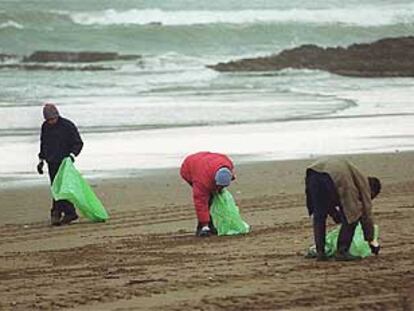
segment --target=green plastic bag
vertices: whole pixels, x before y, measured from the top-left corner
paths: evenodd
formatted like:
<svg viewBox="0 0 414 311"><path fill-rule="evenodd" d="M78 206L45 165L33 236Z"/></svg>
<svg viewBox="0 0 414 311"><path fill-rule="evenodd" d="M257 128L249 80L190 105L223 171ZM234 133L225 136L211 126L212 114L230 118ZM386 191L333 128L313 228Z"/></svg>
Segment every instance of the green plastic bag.
<svg viewBox="0 0 414 311"><path fill-rule="evenodd" d="M213 223L216 229L219 236L226 235L232 235L245 234L250 231L250 226L240 217L239 209L236 204L230 192L224 189L222 192L213 196L213 201L210 209L210 213L212 217Z"/></svg>
<svg viewBox="0 0 414 311"><path fill-rule="evenodd" d="M61 164L51 187L52 195L55 200L67 200L73 204L81 213L85 217L94 222L101 222L107 220L109 217L104 207L82 175L77 171L70 158L65 158Z"/></svg>
<svg viewBox="0 0 414 311"><path fill-rule="evenodd" d="M363 258L367 257L371 255L371 250L367 242L365 241L361 224L359 223L356 228L354 234L352 243L349 251L351 255L358 256ZM337 248L337 242L341 226L338 227L328 232L326 236L325 250L325 254L329 257L331 257L335 255ZM308 253L309 256L316 256L316 249L315 244L309 248ZM378 240L379 232L378 225L374 225L374 238Z"/></svg>

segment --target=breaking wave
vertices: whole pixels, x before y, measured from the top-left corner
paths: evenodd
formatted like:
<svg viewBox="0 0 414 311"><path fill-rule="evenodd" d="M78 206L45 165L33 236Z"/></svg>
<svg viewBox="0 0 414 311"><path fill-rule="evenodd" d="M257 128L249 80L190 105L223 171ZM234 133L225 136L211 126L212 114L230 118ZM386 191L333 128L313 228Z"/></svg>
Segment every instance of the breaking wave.
<svg viewBox="0 0 414 311"><path fill-rule="evenodd" d="M134 9L122 11L111 9L93 12L73 13L69 15L73 22L82 25L149 25L164 25L168 26L189 25L218 24L244 24L267 23L276 23L333 24L345 24L355 26L384 26L403 23L414 23L414 5L387 5L383 6L366 6L347 8L305 9L271 10L250 10L228 11L197 10L187 11L169 11L158 9L146 9L142 10Z"/></svg>
<svg viewBox="0 0 414 311"><path fill-rule="evenodd" d="M0 24L0 29L11 28L20 29L24 29L24 26L14 21L10 20L6 22Z"/></svg>

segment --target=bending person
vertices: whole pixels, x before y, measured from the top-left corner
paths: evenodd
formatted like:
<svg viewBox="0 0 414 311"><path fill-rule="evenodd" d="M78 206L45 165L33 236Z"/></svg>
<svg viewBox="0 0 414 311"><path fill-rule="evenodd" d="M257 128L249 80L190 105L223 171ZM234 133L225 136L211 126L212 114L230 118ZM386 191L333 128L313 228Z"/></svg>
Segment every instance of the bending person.
<svg viewBox="0 0 414 311"><path fill-rule="evenodd" d="M186 157L181 167L180 172L181 177L192 187L193 196L193 200L198 221L196 235L202 237L217 233L212 221L209 211L214 193L222 191L222 189L230 185L231 181L235 179L234 170L234 166L230 158L223 154L207 152L199 152Z"/></svg>
<svg viewBox="0 0 414 311"><path fill-rule="evenodd" d="M365 239L368 243L373 253L377 255L379 251L380 247L378 243L374 238L374 225L372 213L372 201L380 192L381 188L381 184L378 178L374 177L367 177L362 174L357 167L347 160L340 158L325 158L319 160L308 167L306 173L306 198L309 215L313 215L313 224L314 236L318 260L326 260L325 249L326 221L327 216L330 215L336 223L342 223L338 239L336 260L354 260L360 258L350 255L349 250L352 242L355 229L358 223L361 223Z"/></svg>

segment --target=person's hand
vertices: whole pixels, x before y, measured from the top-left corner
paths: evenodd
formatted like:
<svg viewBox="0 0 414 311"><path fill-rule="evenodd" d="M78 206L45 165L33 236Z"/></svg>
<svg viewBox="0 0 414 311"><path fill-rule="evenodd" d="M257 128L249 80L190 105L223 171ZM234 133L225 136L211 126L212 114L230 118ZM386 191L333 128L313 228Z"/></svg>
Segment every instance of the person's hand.
<svg viewBox="0 0 414 311"><path fill-rule="evenodd" d="M217 186L216 189L218 194L222 194L224 189L226 188L222 186Z"/></svg>
<svg viewBox="0 0 414 311"><path fill-rule="evenodd" d="M370 248L372 253L377 256L379 254L380 250L380 248L381 248L379 243L375 240L370 242L369 241L369 246Z"/></svg>
<svg viewBox="0 0 414 311"><path fill-rule="evenodd" d="M201 237L207 237L211 235L211 231L209 227L209 226L206 225L205 227L204 225L198 233L198 236Z"/></svg>
<svg viewBox="0 0 414 311"><path fill-rule="evenodd" d="M44 173L43 169L44 165L44 161L42 160L40 160L37 166L37 170L38 174L42 175Z"/></svg>
<svg viewBox="0 0 414 311"><path fill-rule="evenodd" d="M341 213L341 211L340 211L338 206L337 206L335 207L334 207L330 213L330 214L332 217L332 218L336 224L341 224L342 222L342 217L343 217Z"/></svg>

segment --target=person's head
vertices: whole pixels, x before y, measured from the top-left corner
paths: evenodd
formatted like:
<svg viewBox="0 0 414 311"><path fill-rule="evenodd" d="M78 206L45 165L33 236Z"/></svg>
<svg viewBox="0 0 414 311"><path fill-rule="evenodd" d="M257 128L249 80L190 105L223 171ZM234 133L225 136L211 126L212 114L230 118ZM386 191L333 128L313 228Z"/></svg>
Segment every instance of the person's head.
<svg viewBox="0 0 414 311"><path fill-rule="evenodd" d="M375 177L368 177L368 180L371 192L371 199L374 199L381 191L381 183L379 179Z"/></svg>
<svg viewBox="0 0 414 311"><path fill-rule="evenodd" d="M231 170L226 167L222 167L216 171L215 178L216 188L217 186L218 191L220 191L226 187L230 185L233 175L231 171Z"/></svg>
<svg viewBox="0 0 414 311"><path fill-rule="evenodd" d="M48 103L46 103L43 108L43 114L44 118L48 124L52 125L57 123L59 116L59 112L57 108L54 104Z"/></svg>

